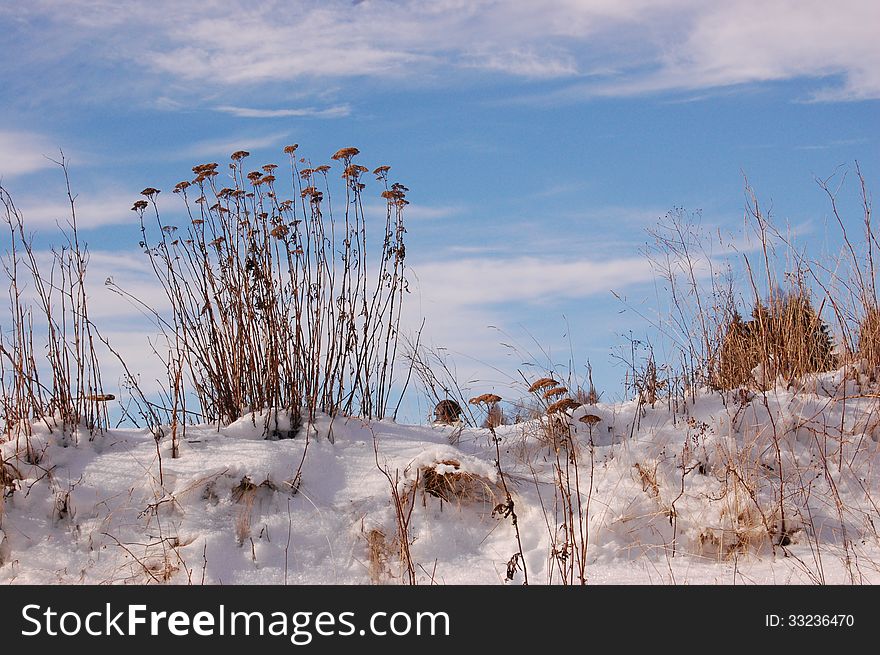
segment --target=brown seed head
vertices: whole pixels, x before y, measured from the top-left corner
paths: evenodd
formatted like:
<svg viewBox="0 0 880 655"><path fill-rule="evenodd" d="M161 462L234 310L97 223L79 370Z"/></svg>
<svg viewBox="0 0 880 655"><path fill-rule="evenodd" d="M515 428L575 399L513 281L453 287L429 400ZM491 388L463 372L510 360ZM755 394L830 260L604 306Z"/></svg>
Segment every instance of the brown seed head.
<svg viewBox="0 0 880 655"><path fill-rule="evenodd" d="M559 386L559 387L551 388L543 393L543 398L548 399L567 393L567 388Z"/></svg>
<svg viewBox="0 0 880 655"><path fill-rule="evenodd" d="M569 398L564 398L548 406L547 411L548 414L563 412L574 409L580 406L580 404Z"/></svg>
<svg viewBox="0 0 880 655"><path fill-rule="evenodd" d="M496 394L486 393L470 399L469 402L471 404L485 404L490 405L501 401L503 399Z"/></svg>
<svg viewBox="0 0 880 655"><path fill-rule="evenodd" d="M533 393L546 388L558 386L559 384L557 381L550 377L544 377L535 381L529 388L529 392Z"/></svg>
<svg viewBox="0 0 880 655"><path fill-rule="evenodd" d="M232 152L231 159L238 161L249 156L250 154L248 151L240 150L233 153Z"/></svg>
<svg viewBox="0 0 880 655"><path fill-rule="evenodd" d="M586 424L591 427L596 424L602 420L599 416L592 414L586 414L578 419L581 422Z"/></svg>
<svg viewBox="0 0 880 655"><path fill-rule="evenodd" d="M336 153L334 153L331 158L334 160L339 160L343 159L347 160L355 156L360 152L357 148L353 147L340 148Z"/></svg>
<svg viewBox="0 0 880 655"><path fill-rule="evenodd" d="M343 178L357 177L364 172L369 170L365 167L360 165L352 164L346 167L342 175Z"/></svg>

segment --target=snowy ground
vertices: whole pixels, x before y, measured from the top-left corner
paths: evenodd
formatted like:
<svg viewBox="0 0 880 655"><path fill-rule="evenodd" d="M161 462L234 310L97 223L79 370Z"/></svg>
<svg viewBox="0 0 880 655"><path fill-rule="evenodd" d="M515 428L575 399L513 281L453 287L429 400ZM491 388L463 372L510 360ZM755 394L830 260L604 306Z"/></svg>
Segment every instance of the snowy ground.
<svg viewBox="0 0 880 655"><path fill-rule="evenodd" d="M506 499L496 470L496 445L489 430L322 418L309 433L290 440L264 440L260 421L248 416L229 427L189 426L176 459L167 438L160 443L162 480L155 442L147 430L115 430L93 438L81 433L76 443L36 425L28 456L22 438L0 444L5 470L5 503L0 510L0 583L89 583L358 584L403 582L396 514L389 481L376 462L394 478L404 503L412 502L408 536L416 579L419 584L504 584L510 559L518 550L512 519L492 510ZM664 406L641 408L635 403L579 407L566 420L573 433L574 454L553 447L545 419L497 428L502 465L514 501L529 583L562 582L564 534L565 509L558 478L559 469L574 475L572 460L576 459L584 531L587 555L585 571L587 583L715 584L880 582L880 503L878 401L855 383L841 384L839 373L812 380L798 392L778 388L767 395L707 394L675 414ZM599 418L592 427L579 419L587 413ZM520 566L512 583L524 581Z"/></svg>

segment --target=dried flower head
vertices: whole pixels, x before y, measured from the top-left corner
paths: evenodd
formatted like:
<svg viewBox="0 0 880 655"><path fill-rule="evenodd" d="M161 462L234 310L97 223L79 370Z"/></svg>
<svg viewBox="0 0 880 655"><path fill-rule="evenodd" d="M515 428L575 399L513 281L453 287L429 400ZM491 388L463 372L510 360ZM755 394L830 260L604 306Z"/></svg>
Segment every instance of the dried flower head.
<svg viewBox="0 0 880 655"><path fill-rule="evenodd" d="M132 211L142 211L147 208L148 202L144 200L136 200L132 208L131 207Z"/></svg>
<svg viewBox="0 0 880 655"><path fill-rule="evenodd" d="M309 168L303 168L299 173L300 177L305 180L311 178L314 172L313 169Z"/></svg>
<svg viewBox="0 0 880 655"><path fill-rule="evenodd" d="M502 398L496 394L486 393L470 399L469 402L471 404L485 404L490 405L502 401Z"/></svg>
<svg viewBox="0 0 880 655"><path fill-rule="evenodd" d="M248 180L249 180L253 183L254 182L262 177L262 173L258 171L253 171L249 173L246 176Z"/></svg>
<svg viewBox="0 0 880 655"><path fill-rule="evenodd" d="M279 167L275 164L266 164L261 167L263 171L267 173L270 173Z"/></svg>
<svg viewBox="0 0 880 655"><path fill-rule="evenodd" d="M282 239L286 237L289 232L289 228L283 224L281 224L274 227L270 232L271 236L277 239Z"/></svg>
<svg viewBox="0 0 880 655"><path fill-rule="evenodd" d="M186 190L192 184L188 181L184 180L176 184L173 190L174 193L179 193Z"/></svg>
<svg viewBox="0 0 880 655"><path fill-rule="evenodd" d="M192 167L193 174L199 175L214 171L218 165L217 163L205 163Z"/></svg>
<svg viewBox="0 0 880 655"><path fill-rule="evenodd" d="M298 144L294 144L284 147L283 152L287 154L291 155L297 150L298 146Z"/></svg>
<svg viewBox="0 0 880 655"><path fill-rule="evenodd" d="M147 187L141 191L141 195L151 198L156 195L160 193L160 190L152 187Z"/></svg>
<svg viewBox="0 0 880 655"><path fill-rule="evenodd" d="M346 147L340 149L330 157L334 160L346 160L350 159L355 156L360 152L357 148L353 147Z"/></svg>
<svg viewBox="0 0 880 655"><path fill-rule="evenodd" d="M405 193L395 190L386 190L381 193L381 197L386 199L390 201L396 201L401 200L405 197Z"/></svg>
<svg viewBox="0 0 880 655"><path fill-rule="evenodd" d="M391 166L385 165L377 167L373 172L373 175L375 175L379 178L385 177Z"/></svg>
<svg viewBox="0 0 880 655"><path fill-rule="evenodd" d="M548 399L567 393L567 388L559 386L561 387L557 387L549 389L543 393L543 398Z"/></svg>
<svg viewBox="0 0 880 655"><path fill-rule="evenodd" d="M314 171L315 173L319 173L323 174L330 170L330 166L325 164L326 165L321 165L315 168Z"/></svg>
<svg viewBox="0 0 880 655"><path fill-rule="evenodd" d="M529 392L533 393L549 387L554 387L560 384L554 379L550 377L544 377L535 381L529 388Z"/></svg>
<svg viewBox="0 0 880 655"><path fill-rule="evenodd" d="M231 158L235 161L239 161L249 156L251 154L247 151L243 150L239 150L232 153Z"/></svg>
<svg viewBox="0 0 880 655"><path fill-rule="evenodd" d="M575 409L581 405L570 398L564 398L548 406L547 411L548 414L563 412Z"/></svg>
<svg viewBox="0 0 880 655"><path fill-rule="evenodd" d="M366 167L359 165L353 164L349 164L344 170L342 176L344 178L355 178L364 172L369 171Z"/></svg>
<svg viewBox="0 0 880 655"><path fill-rule="evenodd" d="M592 414L586 414L578 419L581 422L586 424L591 427L598 423L602 420L599 416Z"/></svg>

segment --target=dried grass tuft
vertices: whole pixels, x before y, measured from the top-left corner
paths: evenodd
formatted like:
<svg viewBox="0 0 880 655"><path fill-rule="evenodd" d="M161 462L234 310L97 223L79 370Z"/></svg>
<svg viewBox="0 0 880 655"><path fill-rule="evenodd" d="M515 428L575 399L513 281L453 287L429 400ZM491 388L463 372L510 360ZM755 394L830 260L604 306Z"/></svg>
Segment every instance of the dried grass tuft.
<svg viewBox="0 0 880 655"><path fill-rule="evenodd" d="M447 502L461 505L485 505L490 509L496 505L504 496L503 492L496 483L481 475L461 470L459 460L447 459L419 469L424 492Z"/></svg>
<svg viewBox="0 0 880 655"><path fill-rule="evenodd" d="M389 563L389 559L394 549L383 532L376 527L364 533L364 537L367 543L369 569L369 576L372 584L381 584L390 578L391 574Z"/></svg>
<svg viewBox="0 0 880 655"><path fill-rule="evenodd" d="M861 359L863 359L869 368L874 369L880 368L880 307L875 306L868 308L859 326L858 352Z"/></svg>

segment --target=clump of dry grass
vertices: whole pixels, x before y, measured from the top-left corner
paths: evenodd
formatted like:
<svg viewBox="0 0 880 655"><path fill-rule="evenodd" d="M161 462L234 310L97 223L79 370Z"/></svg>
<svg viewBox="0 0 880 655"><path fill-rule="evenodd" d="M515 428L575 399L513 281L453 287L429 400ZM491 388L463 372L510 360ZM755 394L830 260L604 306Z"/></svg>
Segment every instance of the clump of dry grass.
<svg viewBox="0 0 880 655"><path fill-rule="evenodd" d="M394 550L394 546L390 543L383 531L377 528L362 533L367 543L368 559L368 571L371 583L375 585L381 584L387 580L391 574L389 566L389 560L390 556Z"/></svg>
<svg viewBox="0 0 880 655"><path fill-rule="evenodd" d="M875 377L877 377L876 373L880 367L880 307L875 305L867 308L867 310L859 325L858 338L858 354L868 367L875 372Z"/></svg>
<svg viewBox="0 0 880 655"><path fill-rule="evenodd" d="M757 385L763 388L780 377L790 380L811 373L831 370L836 364L829 328L821 319L807 293L801 290L781 297L775 295L768 304L757 302L752 313L753 319L745 322L738 313L734 314L726 328L713 374L714 386L720 389L730 389L747 385ZM760 379L755 379L754 370L761 364Z"/></svg>
<svg viewBox="0 0 880 655"><path fill-rule="evenodd" d="M636 470L642 485L642 489L653 498L659 498L660 494L659 485L657 479L658 462L655 462L654 466L650 467L636 462L633 466Z"/></svg>
<svg viewBox="0 0 880 655"><path fill-rule="evenodd" d="M234 530L237 542L241 546L250 538L253 508L257 495L258 485L254 484L250 478L246 476L232 489L231 496L233 502L240 506L235 513L234 522Z"/></svg>
<svg viewBox="0 0 880 655"><path fill-rule="evenodd" d="M427 494L449 503L454 503L459 506L470 505L485 505L493 509L504 496L503 492L497 484L485 477L471 472L461 470L461 464L458 460L448 459L421 468L419 476L421 480L423 491Z"/></svg>
<svg viewBox="0 0 880 655"><path fill-rule="evenodd" d="M0 460L0 528L2 528L5 510L6 497L12 495L16 489L16 482L22 478L21 474L15 466L10 462Z"/></svg>
<svg viewBox="0 0 880 655"><path fill-rule="evenodd" d="M444 399L437 403L434 410L434 419L436 423L447 425L452 425L460 421L462 410L458 402L450 399Z"/></svg>

